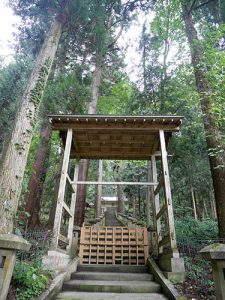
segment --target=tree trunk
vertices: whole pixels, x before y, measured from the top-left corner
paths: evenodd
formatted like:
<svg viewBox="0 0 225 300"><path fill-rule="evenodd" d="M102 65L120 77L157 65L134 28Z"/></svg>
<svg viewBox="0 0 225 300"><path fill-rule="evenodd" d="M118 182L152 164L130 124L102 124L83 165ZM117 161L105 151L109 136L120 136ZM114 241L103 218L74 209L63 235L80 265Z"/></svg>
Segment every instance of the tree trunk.
<svg viewBox="0 0 225 300"><path fill-rule="evenodd" d="M41 196L43 188L44 181L46 176L47 168L47 164L49 156L50 144L51 132L51 128L47 119L43 125L41 130L40 137L40 141L36 152L35 159L34 163L32 168L33 172L30 178L26 195L24 200L25 206L25 212L30 214L28 221L28 228L34 228L40 225L39 215L40 209Z"/></svg>
<svg viewBox="0 0 225 300"><path fill-rule="evenodd" d="M123 213L124 211L124 200L123 189L121 185L117 185L117 191L118 205L117 210L119 213ZM114 173L114 177L115 181L120 182L121 182L121 167L118 162L115 162L115 164L113 168Z"/></svg>
<svg viewBox="0 0 225 300"><path fill-rule="evenodd" d="M196 202L193 188L191 185L191 195L192 203L194 218L196 220L198 220L197 212L196 207Z"/></svg>
<svg viewBox="0 0 225 300"><path fill-rule="evenodd" d="M95 202L95 217L98 218L101 214L101 205L102 189L102 185L98 184L97 189L96 197ZM103 176L103 160L99 160L98 175L98 182L102 182Z"/></svg>
<svg viewBox="0 0 225 300"><path fill-rule="evenodd" d="M52 203L50 211L49 218L47 223L47 227L51 229L53 229L55 216L56 208L57 204L57 200L58 196L59 188L61 173L63 160L63 156L62 156L58 167L54 177L55 177L55 181L54 196L53 195Z"/></svg>
<svg viewBox="0 0 225 300"><path fill-rule="evenodd" d="M210 199L211 215L212 219L215 220L217 219L216 209L215 200L212 188L211 187L210 185L209 197Z"/></svg>
<svg viewBox="0 0 225 300"><path fill-rule="evenodd" d="M97 103L99 96L99 89L101 82L102 73L103 67L103 58L102 53L101 55L97 55L96 60L95 68L93 76L92 91L92 100L89 105L88 112L88 114L95 114L96 112ZM86 192L87 186L85 185L78 185L76 201L75 218L74 223L75 221L75 225L82 226L82 225L84 221L85 212ZM87 159L83 159L79 166L79 180L84 181L86 181L88 174L88 165L89 163ZM82 176L80 174L81 172Z"/></svg>
<svg viewBox="0 0 225 300"><path fill-rule="evenodd" d="M133 212L133 216L132 214L134 220L135 218L136 220L136 198L137 197L133 196L132 202Z"/></svg>
<svg viewBox="0 0 225 300"><path fill-rule="evenodd" d="M191 11L185 1L182 1L183 17L185 25L186 34L190 45L191 51L192 65L193 65L197 89L200 99L200 103L203 115L203 120L206 136L206 141L208 150L217 150L221 149L223 151L214 151L216 152L213 156L209 155L210 166L213 182L215 197L218 220L219 234L220 238L225 238L225 165L225 148L222 142L222 138L216 121L216 117L214 116L212 111L213 97L207 75L207 70L204 68L203 53L200 40L198 38L196 29L195 29Z"/></svg>
<svg viewBox="0 0 225 300"><path fill-rule="evenodd" d="M1 188L0 193L0 222L1 224L0 233L11 233L13 230L13 220L16 212L21 191L23 178L33 131L35 120L44 91L54 58L62 31L64 22L65 21L64 17L58 18L54 20L46 37L37 59L21 101L20 107L18 111L13 132L9 143L6 150L4 151L2 167L0 177L0 184Z"/></svg>
<svg viewBox="0 0 225 300"><path fill-rule="evenodd" d="M84 221L85 214L85 210L86 190L86 185L78 185L76 201L75 216L74 220L74 224L81 227ZM86 181L88 174L88 172L89 160L85 159L83 159L79 161L79 170L78 181Z"/></svg>

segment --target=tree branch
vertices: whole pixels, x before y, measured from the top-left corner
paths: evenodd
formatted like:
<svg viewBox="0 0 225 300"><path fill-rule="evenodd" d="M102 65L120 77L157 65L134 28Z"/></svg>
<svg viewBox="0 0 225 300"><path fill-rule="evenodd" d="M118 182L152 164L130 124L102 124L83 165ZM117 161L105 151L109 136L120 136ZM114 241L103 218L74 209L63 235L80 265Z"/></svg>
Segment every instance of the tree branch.
<svg viewBox="0 0 225 300"><path fill-rule="evenodd" d="M210 0L206 1L206 2L201 4L197 6L192 8L192 10L196 10L212 2L213 1L215 0Z"/></svg>

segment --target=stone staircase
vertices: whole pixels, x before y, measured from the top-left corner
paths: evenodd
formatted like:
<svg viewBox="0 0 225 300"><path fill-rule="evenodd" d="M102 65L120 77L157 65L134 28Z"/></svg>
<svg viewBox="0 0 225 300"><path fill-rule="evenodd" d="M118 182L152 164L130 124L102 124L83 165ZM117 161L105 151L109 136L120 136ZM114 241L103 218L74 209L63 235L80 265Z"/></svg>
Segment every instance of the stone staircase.
<svg viewBox="0 0 225 300"><path fill-rule="evenodd" d="M105 226L112 226L119 227L124 226L119 220L118 221L115 215L116 209L112 207L112 208L110 207L108 208L107 209L105 213Z"/></svg>
<svg viewBox="0 0 225 300"><path fill-rule="evenodd" d="M152 275L148 273L148 268L144 266L133 266L111 265L79 265L76 273L73 273L70 280L64 283L63 290L56 298L58 300L126 300L164 300L168 299L161 292L161 286L153 280Z"/></svg>

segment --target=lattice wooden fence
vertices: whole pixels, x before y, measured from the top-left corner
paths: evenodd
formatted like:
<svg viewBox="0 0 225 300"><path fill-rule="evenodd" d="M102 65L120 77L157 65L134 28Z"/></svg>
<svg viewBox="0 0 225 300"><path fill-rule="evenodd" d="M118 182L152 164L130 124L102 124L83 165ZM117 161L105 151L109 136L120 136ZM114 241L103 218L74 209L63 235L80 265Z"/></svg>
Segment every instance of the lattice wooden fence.
<svg viewBox="0 0 225 300"><path fill-rule="evenodd" d="M80 249L80 256L81 264L107 264L134 265L145 265L148 255L148 251L147 228L143 227L138 227L134 229L126 227L103 227L83 226L81 230Z"/></svg>

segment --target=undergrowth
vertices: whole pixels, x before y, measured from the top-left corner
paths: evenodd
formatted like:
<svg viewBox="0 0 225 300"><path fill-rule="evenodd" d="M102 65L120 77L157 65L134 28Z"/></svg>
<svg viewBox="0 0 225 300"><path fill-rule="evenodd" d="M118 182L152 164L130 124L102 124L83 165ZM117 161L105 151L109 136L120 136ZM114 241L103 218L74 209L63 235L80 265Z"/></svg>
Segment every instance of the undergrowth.
<svg viewBox="0 0 225 300"><path fill-rule="evenodd" d="M49 270L42 270L40 261L39 260L35 261L21 261L23 262L18 261L15 266L12 279L12 283L14 287L16 295L16 300L22 300L33 299L40 295L44 290L50 281L54 276L53 272Z"/></svg>

